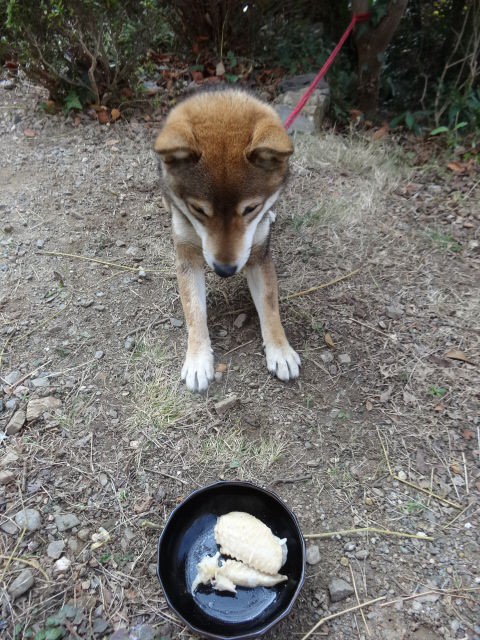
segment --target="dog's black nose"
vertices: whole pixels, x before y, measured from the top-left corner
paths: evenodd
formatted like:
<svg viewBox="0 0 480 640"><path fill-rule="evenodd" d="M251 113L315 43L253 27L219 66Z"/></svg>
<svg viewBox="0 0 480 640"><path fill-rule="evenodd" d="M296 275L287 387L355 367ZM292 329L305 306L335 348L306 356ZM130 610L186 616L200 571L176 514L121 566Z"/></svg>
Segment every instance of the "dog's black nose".
<svg viewBox="0 0 480 640"><path fill-rule="evenodd" d="M213 266L216 273L218 275L224 278L229 277L235 274L237 270L237 267L226 264L222 264L214 263Z"/></svg>

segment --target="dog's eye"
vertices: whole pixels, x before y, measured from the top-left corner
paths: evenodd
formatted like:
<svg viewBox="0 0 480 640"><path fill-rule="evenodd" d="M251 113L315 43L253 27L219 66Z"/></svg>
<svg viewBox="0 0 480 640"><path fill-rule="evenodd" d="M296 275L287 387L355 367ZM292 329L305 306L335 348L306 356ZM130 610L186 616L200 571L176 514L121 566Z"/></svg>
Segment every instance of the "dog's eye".
<svg viewBox="0 0 480 640"><path fill-rule="evenodd" d="M197 213L201 215L206 215L206 214L205 210L201 207L196 205L190 204L191 208Z"/></svg>
<svg viewBox="0 0 480 640"><path fill-rule="evenodd" d="M245 207L245 209L243 211L243 215L245 216L253 212L257 209L259 205L252 205Z"/></svg>

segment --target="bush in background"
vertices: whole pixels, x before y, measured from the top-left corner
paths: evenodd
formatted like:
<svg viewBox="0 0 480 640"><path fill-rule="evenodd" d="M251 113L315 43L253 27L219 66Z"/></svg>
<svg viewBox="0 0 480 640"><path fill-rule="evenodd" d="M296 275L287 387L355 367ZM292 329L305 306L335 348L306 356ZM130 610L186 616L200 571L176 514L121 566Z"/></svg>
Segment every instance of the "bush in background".
<svg viewBox="0 0 480 640"><path fill-rule="evenodd" d="M156 46L161 39L168 39L169 33L164 12L154 0L0 0L0 13L6 13L6 30L18 58L28 76L48 89L51 99L64 104L68 107L79 108L85 103L106 104L112 100L118 100L121 91L131 84L141 60L150 46Z"/></svg>

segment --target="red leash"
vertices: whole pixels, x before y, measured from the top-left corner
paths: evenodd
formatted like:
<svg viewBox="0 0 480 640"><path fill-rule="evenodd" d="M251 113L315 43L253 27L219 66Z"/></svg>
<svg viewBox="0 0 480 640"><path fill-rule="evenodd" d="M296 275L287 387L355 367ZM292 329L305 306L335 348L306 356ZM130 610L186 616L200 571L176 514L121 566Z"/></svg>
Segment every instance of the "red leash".
<svg viewBox="0 0 480 640"><path fill-rule="evenodd" d="M292 112L284 123L284 127L288 130L303 108L330 67L346 40L357 23L369 20L371 13L362 13L351 16L353 17L342 37L304 94Z"/></svg>

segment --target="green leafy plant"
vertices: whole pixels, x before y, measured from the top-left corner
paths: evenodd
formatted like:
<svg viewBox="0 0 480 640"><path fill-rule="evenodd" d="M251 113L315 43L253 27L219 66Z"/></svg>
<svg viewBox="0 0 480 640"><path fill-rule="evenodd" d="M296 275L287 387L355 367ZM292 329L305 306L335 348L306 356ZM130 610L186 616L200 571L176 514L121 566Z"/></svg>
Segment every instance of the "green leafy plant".
<svg viewBox="0 0 480 640"><path fill-rule="evenodd" d="M437 385L432 385L429 389L428 391L430 395L437 398L441 398L445 396L447 392L447 389L443 387L435 386Z"/></svg>
<svg viewBox="0 0 480 640"><path fill-rule="evenodd" d="M426 116L428 116L428 112L422 111L418 111L412 112L408 110L407 111L392 119L390 123L390 128L393 129L399 126L402 126L412 132L417 136L421 136L423 133L423 129L420 123L421 120L425 120Z"/></svg>
<svg viewBox="0 0 480 640"><path fill-rule="evenodd" d="M444 125L436 128L430 132L430 136L436 136L440 135L445 134L446 139L448 148L452 148L455 147L458 141L458 132L463 128L468 126L468 123L464 121L458 123L452 128Z"/></svg>

